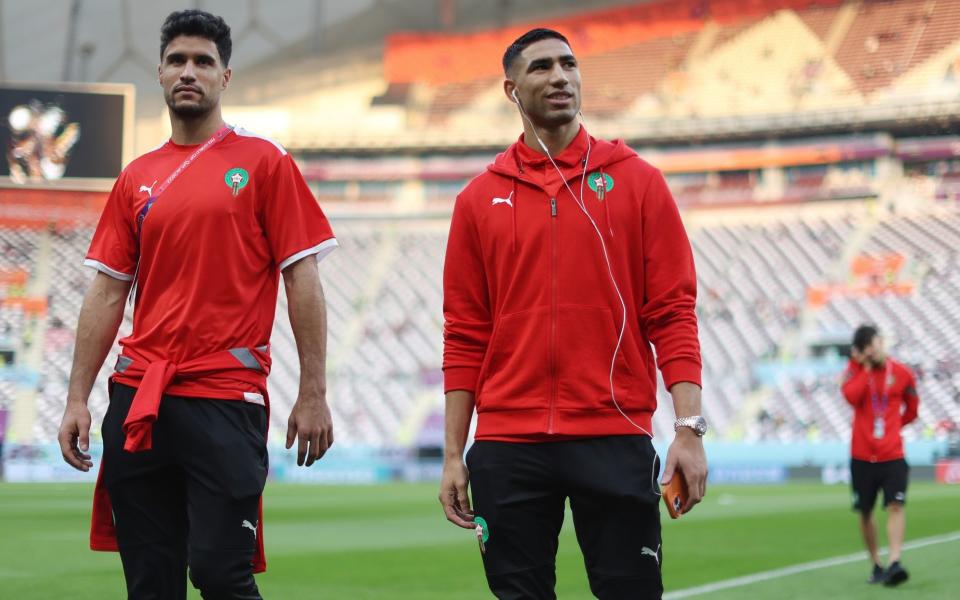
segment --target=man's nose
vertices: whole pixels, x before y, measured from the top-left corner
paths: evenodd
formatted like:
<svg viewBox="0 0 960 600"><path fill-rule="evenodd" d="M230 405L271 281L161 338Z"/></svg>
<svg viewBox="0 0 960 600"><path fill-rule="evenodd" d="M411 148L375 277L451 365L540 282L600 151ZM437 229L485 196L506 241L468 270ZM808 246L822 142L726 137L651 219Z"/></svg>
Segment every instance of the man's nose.
<svg viewBox="0 0 960 600"><path fill-rule="evenodd" d="M551 72L550 83L553 85L562 87L568 83L569 79L562 66L558 62L553 68Z"/></svg>
<svg viewBox="0 0 960 600"><path fill-rule="evenodd" d="M194 63L191 61L186 61L183 69L180 75L180 79L184 81L191 81L196 80Z"/></svg>

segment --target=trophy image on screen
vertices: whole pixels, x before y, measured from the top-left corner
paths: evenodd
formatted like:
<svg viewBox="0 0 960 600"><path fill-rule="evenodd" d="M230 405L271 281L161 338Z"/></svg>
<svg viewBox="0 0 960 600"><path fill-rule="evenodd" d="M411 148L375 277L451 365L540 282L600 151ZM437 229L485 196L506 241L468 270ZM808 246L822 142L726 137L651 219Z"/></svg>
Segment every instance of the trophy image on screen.
<svg viewBox="0 0 960 600"><path fill-rule="evenodd" d="M44 180L48 181L60 179L64 175L72 148L80 138L80 127L78 122L69 123L65 112L60 106L53 104L45 105L35 100L27 104L18 105L11 110L7 119L11 134L10 146L7 151L7 158L11 180L16 183Z"/></svg>

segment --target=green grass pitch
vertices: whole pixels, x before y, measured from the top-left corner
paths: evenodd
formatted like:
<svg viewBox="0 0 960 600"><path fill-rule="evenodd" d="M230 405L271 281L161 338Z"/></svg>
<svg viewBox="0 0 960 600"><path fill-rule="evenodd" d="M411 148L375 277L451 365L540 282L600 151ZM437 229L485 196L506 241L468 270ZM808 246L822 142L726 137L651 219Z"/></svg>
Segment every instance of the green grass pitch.
<svg viewBox="0 0 960 600"><path fill-rule="evenodd" d="M268 572L257 577L262 592L267 600L287 600L320 598L425 600L488 598L475 536L444 521L433 485L331 486L294 486L269 483L265 499ZM857 552L861 546L847 488L808 484L776 486L712 486L704 503L678 522L664 518L664 579L668 592L776 568ZM125 598L118 555L92 552L86 548L92 487L78 484L0 484L0 598L97 600ZM711 599L875 598L895 595L900 600L954 598L960 578L960 540L907 551L903 559L913 578L898 590L882 590L863 584L869 568L865 560L698 596ZM913 483L908 498L908 540L960 531L960 487ZM567 518L558 556L558 597L563 598L591 598L575 537ZM192 588L190 598L200 598Z"/></svg>

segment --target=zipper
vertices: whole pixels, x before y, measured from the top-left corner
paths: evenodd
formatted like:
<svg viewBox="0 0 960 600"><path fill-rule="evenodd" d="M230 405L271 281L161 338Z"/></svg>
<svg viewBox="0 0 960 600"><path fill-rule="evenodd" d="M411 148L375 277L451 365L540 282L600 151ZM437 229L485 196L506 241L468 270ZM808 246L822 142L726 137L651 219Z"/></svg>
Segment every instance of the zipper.
<svg viewBox="0 0 960 600"><path fill-rule="evenodd" d="M551 221L551 250L552 254L551 265L551 323L550 346L550 399L547 430L548 435L554 433L554 423L558 391L557 358L557 331L558 311L557 252L557 202L555 197L551 197L550 201Z"/></svg>

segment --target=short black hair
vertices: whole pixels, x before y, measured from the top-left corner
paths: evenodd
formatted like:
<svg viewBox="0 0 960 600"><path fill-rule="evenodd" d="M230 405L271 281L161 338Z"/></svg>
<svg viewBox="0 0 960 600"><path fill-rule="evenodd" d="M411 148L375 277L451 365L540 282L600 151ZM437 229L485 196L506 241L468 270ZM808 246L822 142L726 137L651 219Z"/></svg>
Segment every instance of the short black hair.
<svg viewBox="0 0 960 600"><path fill-rule="evenodd" d="M514 41L506 50L503 56L502 61L504 72L508 73L510 68L515 60L522 52L525 48L534 43L542 40L551 38L561 40L569 46L569 42L565 36L555 30L544 28L536 28L526 32Z"/></svg>
<svg viewBox="0 0 960 600"><path fill-rule="evenodd" d="M861 325L855 331L852 344L858 351L862 351L873 342L874 339L879 333L878 329L872 325Z"/></svg>
<svg viewBox="0 0 960 600"><path fill-rule="evenodd" d="M169 43L180 35L201 37L215 42L223 67L228 67L232 51L231 29L222 18L205 11L193 9L172 12L166 19L161 28L161 60Z"/></svg>

